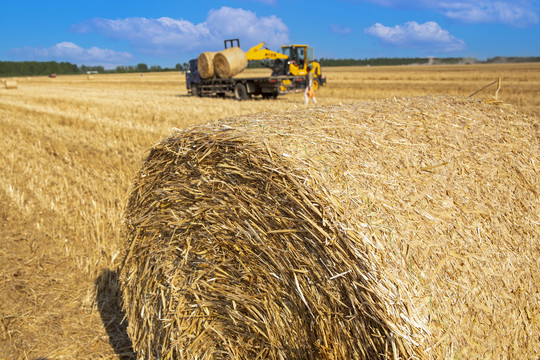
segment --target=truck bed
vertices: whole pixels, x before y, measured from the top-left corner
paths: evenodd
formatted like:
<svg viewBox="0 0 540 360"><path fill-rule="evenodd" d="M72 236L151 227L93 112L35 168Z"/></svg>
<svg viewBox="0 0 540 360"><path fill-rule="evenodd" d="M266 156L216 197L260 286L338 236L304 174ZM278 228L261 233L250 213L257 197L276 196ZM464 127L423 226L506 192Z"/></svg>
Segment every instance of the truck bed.
<svg viewBox="0 0 540 360"><path fill-rule="evenodd" d="M274 98L281 94L285 94L304 91L306 83L304 76L267 76L263 77L257 76L255 77L236 77L224 79L215 78L209 79L202 79L198 82L194 82L190 84L189 90L192 95L203 96L221 96L232 95L238 100L244 100L254 96L261 96L264 98Z"/></svg>

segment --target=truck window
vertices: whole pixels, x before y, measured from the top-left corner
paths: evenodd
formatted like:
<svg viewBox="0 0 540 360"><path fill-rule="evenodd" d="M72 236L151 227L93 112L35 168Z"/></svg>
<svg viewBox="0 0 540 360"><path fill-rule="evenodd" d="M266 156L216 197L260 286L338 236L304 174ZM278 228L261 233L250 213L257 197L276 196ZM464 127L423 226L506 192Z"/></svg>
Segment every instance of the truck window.
<svg viewBox="0 0 540 360"><path fill-rule="evenodd" d="M190 72L193 72L197 71L197 61L195 60L191 60L189 64L190 66Z"/></svg>

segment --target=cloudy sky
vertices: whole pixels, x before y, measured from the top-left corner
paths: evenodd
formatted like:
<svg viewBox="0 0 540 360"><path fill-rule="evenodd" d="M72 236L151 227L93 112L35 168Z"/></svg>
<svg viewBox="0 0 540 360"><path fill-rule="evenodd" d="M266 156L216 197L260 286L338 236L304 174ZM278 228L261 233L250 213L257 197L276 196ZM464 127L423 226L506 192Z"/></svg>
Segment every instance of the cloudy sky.
<svg viewBox="0 0 540 360"><path fill-rule="evenodd" d="M336 1L254 0L221 1L205 0L194 1L164 0L145 1L139 0L122 1L96 0L85 2L70 0L32 1L21 0L4 3L0 25L0 61L66 61L81 65L102 65L109 68L119 65L133 65L140 63L170 67L196 57L203 51L218 51L223 48L223 39L239 38L245 51L262 41L273 51L286 44L308 44L314 47L316 58L352 58L359 59L379 57L474 57L481 59L497 56L540 56L540 0L340 0Z"/></svg>

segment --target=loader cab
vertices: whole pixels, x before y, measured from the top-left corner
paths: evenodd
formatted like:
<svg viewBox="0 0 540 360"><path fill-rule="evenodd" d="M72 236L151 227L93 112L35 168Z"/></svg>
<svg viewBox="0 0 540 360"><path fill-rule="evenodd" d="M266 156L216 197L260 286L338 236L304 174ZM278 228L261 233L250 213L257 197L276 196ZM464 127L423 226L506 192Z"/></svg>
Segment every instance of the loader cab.
<svg viewBox="0 0 540 360"><path fill-rule="evenodd" d="M287 46L282 46L282 52L289 57L285 62L278 63L277 59L273 71L273 75L282 75L305 76L308 72L308 66L311 66L314 79L313 87L315 91L321 86L326 86L326 78L322 75L320 63L314 60L314 55L313 48L309 47L306 45L291 45Z"/></svg>
<svg viewBox="0 0 540 360"><path fill-rule="evenodd" d="M311 48L306 45L290 45L288 46L282 46L282 52L289 57L289 71L292 75L299 76L306 75L308 66L313 60L313 48Z"/></svg>

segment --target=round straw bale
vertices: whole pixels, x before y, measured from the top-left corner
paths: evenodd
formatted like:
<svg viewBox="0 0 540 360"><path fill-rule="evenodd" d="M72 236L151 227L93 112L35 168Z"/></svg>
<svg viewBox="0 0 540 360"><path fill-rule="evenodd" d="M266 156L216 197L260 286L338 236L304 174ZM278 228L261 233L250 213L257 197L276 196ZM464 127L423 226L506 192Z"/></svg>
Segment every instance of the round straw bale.
<svg viewBox="0 0 540 360"><path fill-rule="evenodd" d="M214 65L214 70L216 74L219 78L229 78L238 74L245 70L247 66L247 59L244 52L238 47L233 47L221 51L216 54L213 61Z"/></svg>
<svg viewBox="0 0 540 360"><path fill-rule="evenodd" d="M488 348L496 358L511 351L519 358L528 358L540 347L540 324L531 320L525 328L521 323L539 308L538 281L540 191L538 121L516 112L511 107L486 104L476 100L440 97L393 99L280 113L242 116L178 131L152 148L135 180L126 210L126 238L120 277L129 335L140 358L192 358L347 359L448 357L450 349L466 358L482 358Z"/></svg>
<svg viewBox="0 0 540 360"><path fill-rule="evenodd" d="M199 55L197 63L197 68L202 79L207 79L215 77L214 69L214 65L213 60L216 52L204 52Z"/></svg>
<svg viewBox="0 0 540 360"><path fill-rule="evenodd" d="M8 89L17 89L18 87L18 81L16 80L6 80L5 83L5 88Z"/></svg>
<svg viewBox="0 0 540 360"><path fill-rule="evenodd" d="M255 121L251 130L214 124L196 127L174 134L153 148L136 180L126 213L128 232L123 266L121 272L124 301L134 347L142 358L170 356L183 359L224 357L249 359L255 358L371 359L382 355L410 357L418 353L417 334L423 330L400 317L409 311L398 295L396 284L379 276L368 245L362 234L348 229L344 222L343 208L314 184L303 161L299 163L282 154L280 148L260 135L259 123Z"/></svg>
<svg viewBox="0 0 540 360"><path fill-rule="evenodd" d="M87 75L87 80L93 80L94 78L94 76L92 75Z"/></svg>

